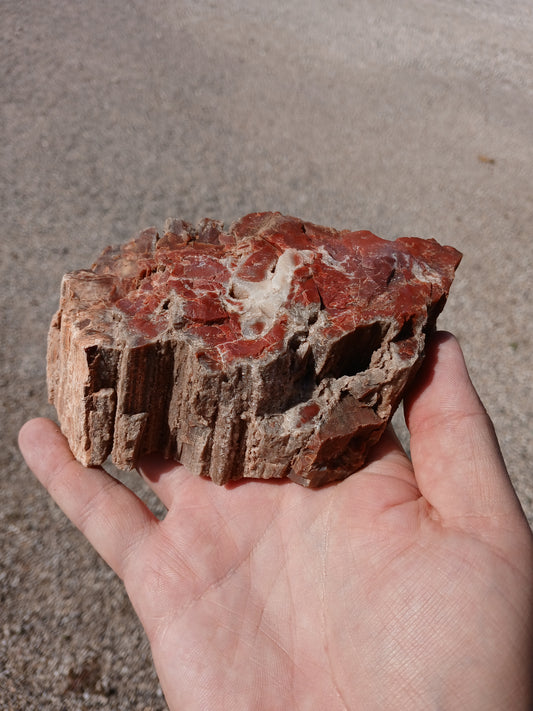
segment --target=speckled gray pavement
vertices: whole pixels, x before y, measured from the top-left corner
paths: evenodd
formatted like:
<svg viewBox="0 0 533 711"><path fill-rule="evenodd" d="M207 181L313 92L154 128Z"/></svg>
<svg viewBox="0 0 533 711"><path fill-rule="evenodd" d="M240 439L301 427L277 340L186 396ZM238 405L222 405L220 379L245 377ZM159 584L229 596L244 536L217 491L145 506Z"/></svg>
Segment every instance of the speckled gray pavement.
<svg viewBox="0 0 533 711"><path fill-rule="evenodd" d="M5 709L165 709L146 641L119 581L60 512L25 467L15 445L18 428L30 416L53 413L45 398L45 339L64 271L88 266L104 245L125 240L149 225L161 226L168 215L193 221L207 215L229 221L253 210L277 210L336 227L367 228L386 238L408 235L434 237L465 252L441 325L459 335L474 381L495 423L511 476L529 519L533 521L532 439L533 309L533 12L531 2L423 0L244 1L151 0L70 2L66 0L5 0L0 4L2 128L1 346L0 647L0 708Z"/></svg>

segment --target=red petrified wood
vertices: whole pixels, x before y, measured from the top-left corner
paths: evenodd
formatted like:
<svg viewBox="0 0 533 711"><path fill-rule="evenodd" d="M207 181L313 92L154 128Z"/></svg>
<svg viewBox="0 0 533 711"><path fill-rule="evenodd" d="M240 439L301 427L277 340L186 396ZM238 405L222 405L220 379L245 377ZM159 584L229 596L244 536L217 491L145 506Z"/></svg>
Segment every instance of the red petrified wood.
<svg viewBox="0 0 533 711"><path fill-rule="evenodd" d="M60 307L50 327L48 354L49 395L76 459L88 466L102 463L109 455L120 468L133 468L140 456L154 451L180 461L195 473L208 476L220 484L243 477L288 477L309 487L344 478L362 466L369 448L378 441L420 362L427 337L443 307L461 254L432 240L407 238L387 242L368 232L338 231L274 213L255 213L238 220L226 232L220 222L204 219L195 228L180 220L169 220L163 237L150 228L125 245L104 250L91 269L69 273L63 279Z"/></svg>

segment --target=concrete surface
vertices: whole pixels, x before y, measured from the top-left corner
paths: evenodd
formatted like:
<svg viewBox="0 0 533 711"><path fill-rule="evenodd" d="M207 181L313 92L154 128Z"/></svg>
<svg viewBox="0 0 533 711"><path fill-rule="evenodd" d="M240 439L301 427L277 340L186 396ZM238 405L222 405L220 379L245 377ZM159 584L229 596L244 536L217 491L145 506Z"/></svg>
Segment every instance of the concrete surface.
<svg viewBox="0 0 533 711"><path fill-rule="evenodd" d="M514 484L529 518L533 523L532 436L533 316L530 297L533 278L533 12L530 0L507 3L492 0L320 1L200 0L123 1L5 0L0 4L2 125L1 351L0 370L2 418L0 525L0 707L10 709L165 709L144 636L118 581L57 509L24 466L15 444L18 428L28 416L51 413L45 394L45 340L63 272L89 265L102 247L175 215L192 221L206 215L231 221L249 211L274 209L337 227L367 228L388 239L401 235L432 236L465 252L441 325L459 335L474 380L494 420Z"/></svg>

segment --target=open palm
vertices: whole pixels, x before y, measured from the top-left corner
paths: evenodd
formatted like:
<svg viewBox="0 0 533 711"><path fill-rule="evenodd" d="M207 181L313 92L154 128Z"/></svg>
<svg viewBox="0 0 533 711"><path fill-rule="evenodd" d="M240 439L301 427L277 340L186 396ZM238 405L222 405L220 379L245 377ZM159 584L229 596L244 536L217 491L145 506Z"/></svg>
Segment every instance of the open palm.
<svg viewBox="0 0 533 711"><path fill-rule="evenodd" d="M120 576L150 640L156 666L170 709L395 709L528 709L531 691L533 584L533 546L531 533L507 477L492 427L470 382L456 340L441 333L434 338L423 370L406 403L406 416L411 435L412 465L390 431L376 448L369 464L354 477L319 490L308 490L289 482L248 482L223 488L188 473L180 466L154 457L144 460L140 471L169 511L159 522L135 495L100 469L85 469L74 460L59 429L48 420L33 420L22 429L19 442L27 461L61 507Z"/></svg>

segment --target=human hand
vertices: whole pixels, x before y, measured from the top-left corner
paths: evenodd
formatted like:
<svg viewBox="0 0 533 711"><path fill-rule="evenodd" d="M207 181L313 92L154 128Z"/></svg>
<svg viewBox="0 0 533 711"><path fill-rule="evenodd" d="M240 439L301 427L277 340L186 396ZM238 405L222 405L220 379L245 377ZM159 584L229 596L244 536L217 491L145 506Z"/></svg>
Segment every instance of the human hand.
<svg viewBox="0 0 533 711"><path fill-rule="evenodd" d="M533 613L533 538L508 478L493 429L469 379L457 341L447 334L437 334L431 341L425 363L404 405L411 436L412 465L390 431L382 440L365 469L344 481L315 491L288 482L250 482L225 488L194 476L179 465L153 457L144 461L139 471L169 511L160 522L133 493L99 468L86 469L74 460L63 436L50 420L32 420L20 430L20 447L30 467L69 517L121 578L150 641L154 662L170 709L251 709L462 710L528 710L532 701Z"/></svg>

